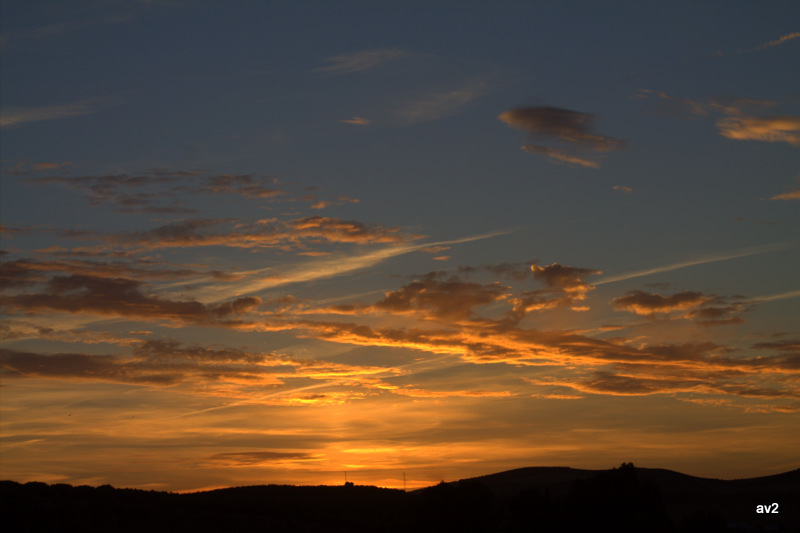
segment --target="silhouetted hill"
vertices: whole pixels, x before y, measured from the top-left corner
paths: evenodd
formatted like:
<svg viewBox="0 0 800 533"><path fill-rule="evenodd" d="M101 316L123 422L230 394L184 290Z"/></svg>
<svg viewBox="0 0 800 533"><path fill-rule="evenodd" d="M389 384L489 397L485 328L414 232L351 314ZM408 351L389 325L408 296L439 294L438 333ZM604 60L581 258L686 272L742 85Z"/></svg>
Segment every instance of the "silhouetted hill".
<svg viewBox="0 0 800 533"><path fill-rule="evenodd" d="M643 469L626 463L612 470L580 470L564 467L523 468L434 486L410 492L366 486L248 486L185 494L114 488L107 485L95 487L59 484L0 482L0 515L4 531L25 532L202 532L232 531L239 532L376 532L424 531L493 532L581 532L585 531L707 533L724 532L800 532L800 470L764 477L728 481L695 477L664 469ZM779 513L757 513L757 505L768 506Z"/></svg>
<svg viewBox="0 0 800 533"><path fill-rule="evenodd" d="M704 517L720 517L728 526L739 524L742 531L800 531L800 469L775 475L748 479L724 480L697 477L665 469L635 468L637 479L656 485L668 515L679 532L685 521ZM563 501L574 488L576 483L594 478L608 471L574 469L566 467L529 467L492 474L470 479L485 484L501 501L506 500L510 502L521 493L535 491L548 496L551 507ZM778 513L757 513L758 505L770 505L777 503ZM696 531L712 531L700 528Z"/></svg>

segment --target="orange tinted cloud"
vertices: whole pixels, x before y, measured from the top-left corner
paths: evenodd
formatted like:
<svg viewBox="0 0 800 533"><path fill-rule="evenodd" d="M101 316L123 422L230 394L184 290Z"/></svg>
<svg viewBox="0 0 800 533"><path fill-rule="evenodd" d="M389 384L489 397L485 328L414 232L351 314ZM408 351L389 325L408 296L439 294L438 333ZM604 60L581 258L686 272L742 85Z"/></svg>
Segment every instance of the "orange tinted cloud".
<svg viewBox="0 0 800 533"><path fill-rule="evenodd" d="M247 452L230 452L215 454L206 458L200 462L206 464L206 466L223 467L251 467L279 463L318 460L318 455L302 452L249 451Z"/></svg>
<svg viewBox="0 0 800 533"><path fill-rule="evenodd" d="M737 140L754 140L770 142L786 142L795 146L800 146L800 117L794 116L783 116L761 117L742 116L725 118L717 122L721 136Z"/></svg>
<svg viewBox="0 0 800 533"><path fill-rule="evenodd" d="M779 38L761 45L755 48L755 50L760 50L775 46L777 46L786 42L800 37L800 32L794 32L782 36Z"/></svg>
<svg viewBox="0 0 800 533"><path fill-rule="evenodd" d="M370 124L370 120L362 117L354 116L353 118L340 120L340 122L348 124L357 125L366 125Z"/></svg>
<svg viewBox="0 0 800 533"><path fill-rule="evenodd" d="M574 299L583 299L588 292L594 288L591 285L583 281L585 277L602 274L601 271L592 269L572 267L555 263L551 265L542 267L538 265L532 265L531 270L535 279L542 281L549 288L560 290L568 296Z"/></svg>
<svg viewBox="0 0 800 533"><path fill-rule="evenodd" d="M800 200L800 189L797 189L771 197L772 200Z"/></svg>
<svg viewBox="0 0 800 533"><path fill-rule="evenodd" d="M548 157L552 160L559 163L567 163L587 167L596 168L600 167L598 163L594 161L580 157L567 151L551 147L534 145L532 144L526 144L521 147L525 152L540 154Z"/></svg>
<svg viewBox="0 0 800 533"><path fill-rule="evenodd" d="M422 313L426 316L444 319L456 320L470 318L475 307L492 303L504 299L506 288L496 282L486 285L462 281L457 275L445 279L433 272L420 279L416 280L399 290L387 293L385 298L375 303L373 308L398 313L403 313L413 311Z"/></svg>
<svg viewBox="0 0 800 533"><path fill-rule="evenodd" d="M5 109L0 120L0 127L4 128L23 124L33 122L64 119L92 114L99 112L102 107L99 99L90 99L68 104L51 106L29 107L21 107Z"/></svg>
<svg viewBox="0 0 800 533"><path fill-rule="evenodd" d="M655 91L641 90L638 95L643 96L655 95L661 102L661 109L685 115L703 116L718 112L724 116L715 121L720 135L733 140L754 140L768 142L784 142L800 147L800 117L791 115L780 115L761 117L751 114L757 110L774 106L777 102L744 98L733 98L699 101L676 97Z"/></svg>
<svg viewBox="0 0 800 533"><path fill-rule="evenodd" d="M682 317L694 320L703 325L711 325L734 324L743 322L742 318L736 315L744 309L743 304L739 302L728 303L725 299L713 294L709 295L692 291L685 291L667 296L656 293L648 293L638 290L629 291L625 296L612 300L613 307L645 316L652 317L658 314L668 315L673 312L682 312Z"/></svg>
<svg viewBox="0 0 800 533"><path fill-rule="evenodd" d="M483 390L467 391L463 390L449 391L440 391L426 390L414 388L400 388L391 392L400 395L421 398L438 398L461 397L481 398L494 397L509 397L513 395L510 391L487 391Z"/></svg>
<svg viewBox="0 0 800 533"><path fill-rule="evenodd" d="M665 296L654 293L646 293L639 290L630 291L626 296L613 299L614 308L627 310L641 315L650 316L656 313L668 313L672 311L692 309L708 302L713 298L705 295L699 292L686 291L669 296Z"/></svg>
<svg viewBox="0 0 800 533"><path fill-rule="evenodd" d="M203 246L221 246L241 248L269 248L280 247L284 249L303 250L309 244L342 243L364 244L383 243L404 243L419 236L401 233L399 228L390 228L349 220L318 216L311 216L291 220L267 219L247 223L239 222L233 219L191 219L168 223L145 231L124 233L105 233L94 231L65 230L59 233L65 239L92 240L104 242L109 246L120 246L132 249L140 248L151 249L179 247L184 248Z"/></svg>

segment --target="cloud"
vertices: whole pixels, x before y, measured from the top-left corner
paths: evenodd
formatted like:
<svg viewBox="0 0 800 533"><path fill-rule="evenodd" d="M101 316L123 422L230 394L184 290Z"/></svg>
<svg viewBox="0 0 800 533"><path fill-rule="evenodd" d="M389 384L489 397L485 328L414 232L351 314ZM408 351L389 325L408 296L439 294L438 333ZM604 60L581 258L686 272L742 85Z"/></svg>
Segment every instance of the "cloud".
<svg viewBox="0 0 800 533"><path fill-rule="evenodd" d="M722 374L718 375L696 372L665 373L661 375L634 375L601 370L593 372L591 377L574 381L561 380L537 381L531 379L532 384L555 385L583 393L620 396L640 396L658 394L675 395L679 393L690 393L717 396L721 394L743 398L786 399L800 399L800 395L790 387L774 384L770 387L762 387L755 381L749 383L738 381ZM787 411L797 411L796 407ZM725 400L711 399L718 402Z"/></svg>
<svg viewBox="0 0 800 533"><path fill-rule="evenodd" d="M643 89L638 92L639 97L656 96L661 102L660 109L684 115L697 116L705 116L715 112L724 116L716 120L719 134L727 138L737 140L754 140L768 142L784 142L800 147L800 117L789 115L779 115L762 117L753 115L753 111L777 105L774 101L759 100L744 98L711 99L706 101L696 101L686 98L674 97L660 92Z"/></svg>
<svg viewBox="0 0 800 533"><path fill-rule="evenodd" d="M755 297L748 300L753 303L772 301L793 298L800 297L800 290L794 290L772 295Z"/></svg>
<svg viewBox="0 0 800 533"><path fill-rule="evenodd" d="M98 99L89 99L69 104L50 106L5 108L0 117L0 127L4 128L33 122L65 119L97 113L103 108Z"/></svg>
<svg viewBox="0 0 800 533"><path fill-rule="evenodd" d="M4 349L0 348L0 362L5 376L18 377L41 377L66 379L73 378L86 378L99 381L160 384L170 384L182 380L180 371L163 369L159 372L130 372L127 366L119 363L114 356L91 355L67 353L48 355Z"/></svg>
<svg viewBox="0 0 800 533"><path fill-rule="evenodd" d="M617 395L671 394L686 392L708 395L723 394L744 397L781 398L799 398L794 383L800 373L800 359L788 351L777 356L729 357L732 349L709 342L631 346L626 339L607 341L566 331L544 331L522 328L505 321L477 320L432 329L410 328L374 328L362 324L306 321L303 325L314 337L334 342L367 346L400 347L449 356L457 356L464 362L475 364L505 364L515 366L520 373L525 367L538 367L537 378L523 378L540 387L560 386L587 393Z"/></svg>
<svg viewBox="0 0 800 533"><path fill-rule="evenodd" d="M131 15L110 15L112 16L97 17L74 21L65 21L56 23L27 30L23 30L8 32L4 32L0 38L0 42L4 45L11 42L22 39L39 39L46 38L64 33L83 29L90 26L122 23L130 20Z"/></svg>
<svg viewBox="0 0 800 533"><path fill-rule="evenodd" d="M138 175L131 175L126 173L88 176L52 176L23 178L21 182L36 185L57 185L81 192L91 205L113 205L116 212L130 213L182 214L196 211L183 205L187 196L191 194L237 194L245 198L258 199L271 199L283 195L286 191L273 187L276 178L268 176L256 176L248 174L225 174L200 177L206 172L199 170L174 171L161 169L153 169Z"/></svg>
<svg viewBox="0 0 800 533"><path fill-rule="evenodd" d="M551 265L542 267L538 265L533 265L530 267L535 279L544 282L546 286L561 291L572 299L584 299L587 292L594 288L583 280L585 277L602 274L601 271L592 269L572 267L555 263Z"/></svg>
<svg viewBox="0 0 800 533"><path fill-rule="evenodd" d="M623 149L626 145L621 140L598 135L592 132L593 115L586 113L555 107L543 106L541 107L524 107L507 110L500 114L497 118L511 127L523 130L535 137L547 139L565 144L567 148L561 148L530 143L524 144L521 148L527 152L542 155L557 163L565 163L592 168L598 168L600 164L577 153L576 148L596 152L605 152Z"/></svg>
<svg viewBox="0 0 800 533"><path fill-rule="evenodd" d="M796 189L794 190L779 194L770 198L770 199L775 200L800 200L800 189Z"/></svg>
<svg viewBox="0 0 800 533"><path fill-rule="evenodd" d="M385 63L401 58L407 54L401 50L394 48L389 49L376 49L353 52L327 58L324 60L331 64L314 70L318 72L325 72L333 74L347 74L361 71L371 69Z"/></svg>
<svg viewBox="0 0 800 533"><path fill-rule="evenodd" d="M395 394L419 398L440 398L459 397L476 398L499 397L509 397L514 395L509 391L497 391L475 390L458 390L438 391L413 388L399 388L392 391Z"/></svg>
<svg viewBox="0 0 800 533"><path fill-rule="evenodd" d="M62 238L68 239L101 241L112 247L117 246L146 249L173 248L190 248L202 246L221 246L237 248L276 248L305 251L309 245L337 243L366 244L404 243L421 237L402 233L399 228L390 228L317 215L290 220L264 219L250 223L238 222L234 219L191 219L168 223L149 230L137 232L104 233L95 231L64 230L60 232Z"/></svg>
<svg viewBox="0 0 800 533"><path fill-rule="evenodd" d="M373 309L389 311L395 313L417 312L428 318L459 320L471 318L475 307L490 304L505 298L507 288L495 282L487 285L463 281L454 275L444 280L438 273L431 272L422 278L404 286L399 290L387 293L385 297L374 304Z"/></svg>
<svg viewBox="0 0 800 533"><path fill-rule="evenodd" d="M787 356L800 356L800 339L791 339L787 340L756 343L752 347L756 349L763 349L776 350L782 352ZM800 365L800 359L795 358L799 367Z"/></svg>
<svg viewBox="0 0 800 533"><path fill-rule="evenodd" d="M733 259L793 248L795 245L792 243L772 243L772 244L743 248L726 252L718 252L712 255L705 255L697 258L658 267L608 276L595 282L595 285L599 285L632 279L639 277L686 268L692 266Z"/></svg>
<svg viewBox="0 0 800 533"><path fill-rule="evenodd" d="M486 87L486 83L480 80L472 80L456 88L433 90L407 102L395 111L400 123L408 125L437 120L454 114L477 98L484 94Z"/></svg>
<svg viewBox="0 0 800 533"><path fill-rule="evenodd" d="M671 96L663 92L646 89L641 89L636 93L635 98L645 98L654 97L658 99L657 109L666 114L684 117L704 117L715 113L719 113L730 116L738 116L758 110L776 106L777 102L769 100L763 100L741 97L734 97L714 98L700 101L684 97Z"/></svg>
<svg viewBox="0 0 800 533"><path fill-rule="evenodd" d="M311 207L309 208L317 210L327 208L327 207L343 205L349 203L359 203L359 199L342 196L340 196L335 200L330 201L328 200L323 200L317 201L309 206Z"/></svg>
<svg viewBox="0 0 800 533"><path fill-rule="evenodd" d="M216 467L250 467L278 463L302 461L316 460L320 457L313 454L302 452L249 451L251 452L232 452L215 454L206 458L202 463L208 463Z"/></svg>
<svg viewBox="0 0 800 533"><path fill-rule="evenodd" d="M275 183L275 179L270 177L256 177L252 175L234 174L223 174L221 175L207 178L206 185L200 190L204 192L237 194L249 198L270 198L285 194L284 190L272 188L264 185Z"/></svg>
<svg viewBox="0 0 800 533"><path fill-rule="evenodd" d="M265 385L274 385L282 383L276 376L277 372L292 373L296 364L287 359L270 354L255 354L233 349L216 350L197 346L187 346L172 340L148 340L139 344L131 355L93 355L78 353L43 354L5 349L0 349L0 361L5 375L13 377L43 377L63 379L82 379L95 381L167 385L190 382L196 383L247 380L256 380Z"/></svg>
<svg viewBox="0 0 800 533"><path fill-rule="evenodd" d="M783 116L761 117L742 116L722 119L717 122L720 134L725 137L737 140L755 140L769 142L784 142L800 147L800 117L794 116Z"/></svg>
<svg viewBox="0 0 800 533"><path fill-rule="evenodd" d="M132 353L121 353L101 355L80 353L62 353L46 354L8 349L0 349L0 367L4 378L45 378L67 380L76 379L110 383L123 383L177 387L196 393L241 398L240 404L251 403L283 405L341 403L350 399L363 397L365 393L354 391L324 393L315 398L303 393L308 390L331 386L346 385L352 388L373 388L380 376L394 376L404 373L401 369L389 367L361 366L332 363L318 360L296 359L280 354L255 352L233 348L212 348L186 344L170 339L140 341L134 344Z"/></svg>
<svg viewBox="0 0 800 533"><path fill-rule="evenodd" d="M220 286L219 284L207 285L199 289L195 289L195 294L202 295L207 298L216 300L236 295L248 294L279 286L334 277L372 266L390 258L422 250L431 246L449 245L485 239L508 233L504 230L490 233L470 236L454 240L420 244L397 244L361 253L338 254L329 258L288 265L280 269L272 267L246 272L241 281Z"/></svg>
<svg viewBox="0 0 800 533"><path fill-rule="evenodd" d="M629 291L626 295L613 300L612 305L615 309L627 311L652 318L660 314L666 316L674 312L680 312L680 316L706 326L716 325L735 324L743 322L742 318L736 314L744 310L744 301L736 301L729 303L726 299L713 294L705 294L693 291L685 291L666 296L656 293L649 293L638 290Z"/></svg>
<svg viewBox="0 0 800 533"><path fill-rule="evenodd" d="M353 118L340 120L340 122L348 124L357 125L366 125L370 124L370 120L362 117L354 116Z"/></svg>
<svg viewBox="0 0 800 533"><path fill-rule="evenodd" d="M571 154L567 151L555 148L530 144L526 144L521 147L524 151L531 153L535 153L549 157L552 160L558 163L565 163L594 168L598 168L600 166L597 162L583 158L573 154Z"/></svg>
<svg viewBox="0 0 800 533"><path fill-rule="evenodd" d="M614 308L630 311L640 315L651 316L657 313L669 313L673 311L692 309L700 306L715 298L698 292L686 291L668 296L654 293L648 293L638 290L628 292L625 296L613 299Z"/></svg>
<svg viewBox="0 0 800 533"><path fill-rule="evenodd" d="M47 311L114 316L134 317L147 320L166 320L199 323L219 323L230 317L245 314L257 308L261 303L260 297L243 297L230 301L208 305L195 301L178 301L166 299L145 292L143 284L139 281L123 278L112 278L84 275L53 276L45 284L41 292L21 293L3 296L0 300L1 305L15 312L33 313Z"/></svg>
<svg viewBox="0 0 800 533"><path fill-rule="evenodd" d="M509 126L526 131L529 133L562 141L575 145L587 147L595 151L602 152L622 149L625 145L621 140L597 135L591 132L593 115L556 107L527 107L511 109L502 113L497 117Z"/></svg>
<svg viewBox="0 0 800 533"><path fill-rule="evenodd" d="M626 194L629 193L633 192L633 188L621 185L613 185L613 190L621 191L621 192Z"/></svg>
<svg viewBox="0 0 800 533"><path fill-rule="evenodd" d="M491 306L487 310L496 312L498 308L505 309L499 320L506 324L516 324L532 311L542 311L570 305L586 299L586 294L594 288L581 278L600 273L596 270L564 266L557 263L543 267L526 262L470 267L458 267L457 272L468 277L478 273L489 273L519 282L532 277L544 283L547 288L533 291L512 292L511 288L494 281L486 283L474 282L444 271L430 272L415 279L398 290L386 292L384 298L372 304L351 303L326 307L311 307L301 310L302 314L364 315L384 312L414 316L423 320L433 320L445 323L482 320L475 313L476 307ZM577 311L589 310L588 306L572 307Z"/></svg>
<svg viewBox="0 0 800 533"><path fill-rule="evenodd" d="M784 35L777 39L766 43L756 47L754 50L762 50L770 47L777 46L786 42L800 37L800 32L795 32L788 34Z"/></svg>
<svg viewBox="0 0 800 533"><path fill-rule="evenodd" d="M46 273L60 272L70 274L95 276L100 277L131 277L139 279L156 280L184 279L188 277L194 277L205 275L216 280L232 280L237 278L237 274L214 271L203 272L191 269L185 269L153 268L153 262L148 260L136 260L128 257L127 261L97 261L77 259L61 260L42 260L38 261L25 259L0 263L0 288L9 288L16 285L23 286L39 281L43 281ZM42 250L46 254L52 250Z"/></svg>

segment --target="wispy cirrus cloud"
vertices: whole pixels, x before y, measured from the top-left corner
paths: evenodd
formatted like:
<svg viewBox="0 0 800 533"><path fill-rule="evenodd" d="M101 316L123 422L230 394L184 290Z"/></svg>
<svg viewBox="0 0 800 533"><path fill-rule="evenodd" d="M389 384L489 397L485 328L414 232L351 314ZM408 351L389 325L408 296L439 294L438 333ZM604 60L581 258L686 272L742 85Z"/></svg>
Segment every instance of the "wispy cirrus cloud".
<svg viewBox="0 0 800 533"><path fill-rule="evenodd" d="M324 72L334 74L348 74L371 69L383 64L397 59L407 55L407 53L397 48L390 48L386 49L376 49L357 51L330 57L324 60L330 64L325 66L316 68L315 72Z"/></svg>
<svg viewBox="0 0 800 533"><path fill-rule="evenodd" d="M486 82L479 79L473 79L454 87L433 89L425 91L418 96L410 99L395 109L394 114L398 123L409 125L441 119L455 114L481 96L486 92Z"/></svg>
<svg viewBox="0 0 800 533"><path fill-rule="evenodd" d="M218 284L203 284L194 291L198 298L215 301L229 298L234 295L252 294L266 289L298 283L331 278L374 266L388 259L438 246L464 243L490 238L509 233L508 231L499 231L452 240L417 244L399 244L387 246L365 252L354 252L346 254L336 254L325 258L284 265L280 268L270 267L242 273L244 276L242 280L222 286ZM190 281L194 285L205 280ZM183 286L182 282L173 287Z"/></svg>
<svg viewBox="0 0 800 533"><path fill-rule="evenodd" d="M351 117L353 118L340 120L339 122L354 125L359 125L363 126L367 125L371 123L371 119L355 116Z"/></svg>
<svg viewBox="0 0 800 533"><path fill-rule="evenodd" d="M777 294L762 296L754 297L749 299L750 302L763 302L779 300L794 298L800 297L800 290L793 290Z"/></svg>
<svg viewBox="0 0 800 533"><path fill-rule="evenodd" d="M147 249L170 248L192 248L200 246L219 246L239 248L276 248L304 250L308 245L334 243L368 244L385 243L402 243L421 237L402 233L399 228L391 228L354 221L314 215L290 220L264 219L253 222L242 222L232 219L191 219L165 224L152 229L138 232L118 233L78 232L72 233L73 237L101 241L111 245Z"/></svg>
<svg viewBox="0 0 800 533"><path fill-rule="evenodd" d="M768 42L758 46L753 49L755 50L761 50L783 44L791 40L795 39L800 38L800 32L793 32L782 36L777 39Z"/></svg>
<svg viewBox="0 0 800 533"><path fill-rule="evenodd" d="M0 127L5 128L35 122L65 119L88 115L99 112L105 105L101 99L90 99L69 104L33 107L13 107L4 109L0 115Z"/></svg>
<svg viewBox="0 0 800 533"><path fill-rule="evenodd" d="M202 170L177 170L153 169L140 174L129 174L125 173L100 175L24 177L20 182L38 186L57 185L81 192L91 205L112 205L117 212L126 213L182 214L195 213L196 210L185 205L187 197L196 194L232 194L251 199L272 199L284 195L286 191L275 187L276 179L270 176L258 176L250 174L222 174L209 176Z"/></svg>
<svg viewBox="0 0 800 533"><path fill-rule="evenodd" d="M318 455L302 452L251 451L244 452L229 452L216 454L207 457L200 462L215 467L251 467L278 463L311 461L321 459Z"/></svg>
<svg viewBox="0 0 800 533"><path fill-rule="evenodd" d="M131 19L131 15L111 15L113 16L97 17L81 20L60 22L27 30L22 30L10 32L4 32L0 38L0 42L4 45L10 44L15 41L27 39L41 39L56 36L65 33L81 30L88 27L99 25L116 24L125 22Z"/></svg>
<svg viewBox="0 0 800 533"><path fill-rule="evenodd" d="M703 255L696 258L657 267L607 276L595 282L595 285L599 285L632 279L659 273L667 272L702 264L704 264L773 252L792 248L797 245L793 243L774 243L772 244L743 248L726 252L721 252L711 255Z"/></svg>
<svg viewBox="0 0 800 533"><path fill-rule="evenodd" d="M593 168L597 168L600 166L597 162L572 154L568 151L547 146L540 146L532 144L526 144L521 147L526 152L543 155L558 163L564 163Z"/></svg>

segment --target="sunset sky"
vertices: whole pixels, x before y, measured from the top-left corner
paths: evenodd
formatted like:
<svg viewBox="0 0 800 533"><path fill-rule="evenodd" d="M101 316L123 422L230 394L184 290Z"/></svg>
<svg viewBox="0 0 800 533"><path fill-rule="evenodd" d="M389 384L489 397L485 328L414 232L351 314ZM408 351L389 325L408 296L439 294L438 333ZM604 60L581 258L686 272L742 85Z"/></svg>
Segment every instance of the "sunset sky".
<svg viewBox="0 0 800 533"><path fill-rule="evenodd" d="M795 2L338 2L141 0L38 2L2 0L1 146L2 150L0 478L179 491L268 483L333 484L371 484L410 488L527 466L611 467L624 462L725 479L773 474L800 467L800 32L800 6Z"/></svg>

